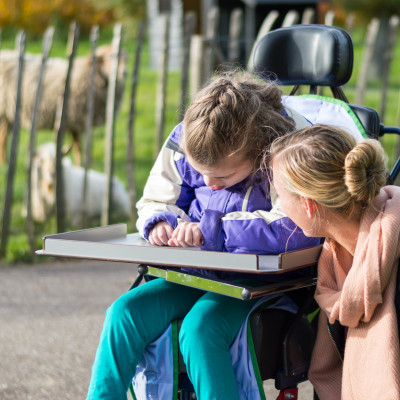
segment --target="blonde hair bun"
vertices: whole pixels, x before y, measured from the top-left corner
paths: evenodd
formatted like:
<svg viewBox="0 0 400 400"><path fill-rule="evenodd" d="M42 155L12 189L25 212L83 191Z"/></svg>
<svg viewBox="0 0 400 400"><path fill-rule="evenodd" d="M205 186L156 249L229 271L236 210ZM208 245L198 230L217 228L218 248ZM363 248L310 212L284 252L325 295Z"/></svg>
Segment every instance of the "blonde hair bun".
<svg viewBox="0 0 400 400"><path fill-rule="evenodd" d="M344 166L344 179L345 185L349 193L354 200L363 203L369 203L378 193L381 187L385 184L387 179L386 158L380 143L376 140L369 139L357 144L346 156Z"/></svg>

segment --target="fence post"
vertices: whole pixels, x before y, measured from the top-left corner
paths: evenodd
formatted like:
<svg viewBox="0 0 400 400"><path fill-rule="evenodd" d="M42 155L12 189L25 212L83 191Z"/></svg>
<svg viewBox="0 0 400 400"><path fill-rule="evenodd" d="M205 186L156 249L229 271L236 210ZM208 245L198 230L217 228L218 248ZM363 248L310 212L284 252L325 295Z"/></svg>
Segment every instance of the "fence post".
<svg viewBox="0 0 400 400"><path fill-rule="evenodd" d="M26 199L27 215L26 224L31 255L36 251L34 225L32 215L32 206L31 202L32 190L31 184L32 166L36 142L37 122L40 111L40 105L42 93L42 83L46 65L52 44L54 32L54 27L49 27L46 31L43 38L41 64L38 77L32 116L30 135L29 149L27 171L27 188Z"/></svg>
<svg viewBox="0 0 400 400"><path fill-rule="evenodd" d="M345 27L346 31L351 35L352 35L354 27L355 19L355 14L353 13L349 13L346 18Z"/></svg>
<svg viewBox="0 0 400 400"><path fill-rule="evenodd" d="M135 173L134 141L134 123L136 115L136 98L138 79L141 59L142 47L144 39L145 28L145 24L143 21L139 24L135 60L132 73L131 86L130 107L127 137L127 172L128 190L132 211L132 216L131 221L133 227L137 219L136 202Z"/></svg>
<svg viewBox="0 0 400 400"><path fill-rule="evenodd" d="M256 35L255 29L256 25L256 3L248 2L245 8L245 22L244 26L245 34L246 59L249 60L251 57L252 49L254 45L254 42Z"/></svg>
<svg viewBox="0 0 400 400"><path fill-rule="evenodd" d="M24 67L24 56L26 40L25 32L21 31L17 36L16 42L19 56L18 59L18 66L16 88L16 96L15 115L12 132L12 138L10 155L7 178L7 183L4 203L2 225L0 244L0 258L2 258L6 255L6 251L9 233L9 228L11 217L11 211L13 199L13 191L15 174L15 170L17 162L17 151L19 138L20 124L20 112L22 97L23 71Z"/></svg>
<svg viewBox="0 0 400 400"><path fill-rule="evenodd" d="M288 27L297 24L300 18L298 12L294 10L290 10L286 15L282 23L282 27Z"/></svg>
<svg viewBox="0 0 400 400"><path fill-rule="evenodd" d="M94 105L94 80L96 69L97 58L96 53L99 35L99 26L96 25L92 27L90 35L91 55L91 61L89 75L88 97L87 104L87 112L85 122L85 154L83 167L84 167L83 189L82 198L82 227L88 227L88 212L89 206L87 197L88 195L88 171L91 165L92 157L92 137L93 127Z"/></svg>
<svg viewBox="0 0 400 400"><path fill-rule="evenodd" d="M235 8L232 12L230 18L229 34L228 55L228 62L232 63L237 62L240 57L240 52L241 36L243 25L243 11L239 8Z"/></svg>
<svg viewBox="0 0 400 400"><path fill-rule="evenodd" d="M56 141L56 210L57 232L59 233L65 231L65 207L62 158L63 158L62 149L68 115L68 106L70 91L70 86L71 74L79 38L79 25L75 22L73 22L70 27L70 38L68 46L69 59L66 77L64 93L62 101L59 125L57 128Z"/></svg>
<svg viewBox="0 0 400 400"><path fill-rule="evenodd" d="M204 51L204 41L203 36L199 35L193 35L191 39L190 60L190 84L191 100L197 92L204 82L204 65L203 61Z"/></svg>
<svg viewBox="0 0 400 400"><path fill-rule="evenodd" d="M182 67L181 78L181 97L179 111L179 122L182 121L185 113L188 99L188 92L189 72L190 60L191 38L194 33L196 25L196 14L193 12L189 12L185 15L184 24L184 30L183 53Z"/></svg>
<svg viewBox="0 0 400 400"><path fill-rule="evenodd" d="M389 78L390 66L392 61L393 51L396 39L397 32L399 24L399 16L392 16L389 21L389 27L388 38L386 42L386 47L383 55L384 61L384 67L382 81L383 79L382 88L381 98L380 117L381 121L384 121L385 112L386 108L387 92L389 82Z"/></svg>
<svg viewBox="0 0 400 400"><path fill-rule="evenodd" d="M170 17L168 14L164 14L161 20L163 25L162 34L163 38L162 53L162 58L160 68L161 68L158 77L157 91L156 104L156 135L157 133L156 142L155 156L156 158L161 149L164 139L165 111L166 106L165 102L167 82L168 76L168 64L169 42L169 29Z"/></svg>
<svg viewBox="0 0 400 400"><path fill-rule="evenodd" d="M106 117L105 159L104 165L106 177L106 183L103 200L102 214L101 219L102 225L108 225L111 219L112 189L113 167L114 144L115 128L116 96L118 74L122 43L122 26L120 23L115 25L113 34L112 53L112 62L109 80L109 84L107 94Z"/></svg>
<svg viewBox="0 0 400 400"><path fill-rule="evenodd" d="M377 18L373 18L368 26L367 31L367 35L365 43L364 50L361 63L360 74L358 78L356 90L356 98L355 103L362 105L364 100L364 95L366 87L368 74L368 70L370 65L375 43L379 28L379 21Z"/></svg>
<svg viewBox="0 0 400 400"><path fill-rule="evenodd" d="M333 26L335 17L335 15L334 11L330 10L329 9L325 15L324 22L325 25L329 26Z"/></svg>
<svg viewBox="0 0 400 400"><path fill-rule="evenodd" d="M314 21L315 16L315 12L313 8L309 7L311 8L306 8L303 13L301 21L301 24L312 24Z"/></svg>
<svg viewBox="0 0 400 400"><path fill-rule="evenodd" d="M253 57L257 42L266 34L271 30L273 25L279 16L279 12L275 10L271 10L265 18L260 28L256 38L253 44L250 54L248 58L247 68L249 71L253 71Z"/></svg>
<svg viewBox="0 0 400 400"><path fill-rule="evenodd" d="M206 81L212 76L214 69L215 60L216 52L216 38L219 20L219 7L212 7L209 11L207 17L207 23L206 40L207 46L204 53L203 62L205 63L204 70L205 75L204 80Z"/></svg>

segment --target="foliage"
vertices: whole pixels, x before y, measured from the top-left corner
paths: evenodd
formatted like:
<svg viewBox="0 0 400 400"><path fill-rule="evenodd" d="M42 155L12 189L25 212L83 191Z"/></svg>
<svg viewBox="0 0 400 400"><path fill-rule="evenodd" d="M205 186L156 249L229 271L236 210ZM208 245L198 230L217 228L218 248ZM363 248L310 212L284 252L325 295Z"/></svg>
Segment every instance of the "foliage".
<svg viewBox="0 0 400 400"><path fill-rule="evenodd" d="M27 32L38 36L43 33L49 25L55 25L58 30L66 31L71 21L76 20L79 24L82 32L87 33L93 25L105 26L115 21L113 6L98 8L89 0L0 0L0 27L3 28L11 27L21 29Z"/></svg>
<svg viewBox="0 0 400 400"><path fill-rule="evenodd" d="M124 27L124 32L126 36L130 38L135 37L137 30L138 21L145 20L146 16L146 0L89 0L98 7L107 9L112 7L116 20L122 23Z"/></svg>
<svg viewBox="0 0 400 400"><path fill-rule="evenodd" d="M91 0L93 4L101 5L99 7L109 8L113 8L118 19L125 16L129 16L136 19L141 20L145 17L146 9L146 0Z"/></svg>
<svg viewBox="0 0 400 400"><path fill-rule="evenodd" d="M399 6L399 0L334 0L333 3L338 6L342 6L345 10L357 13L365 18L369 19L375 17L383 18L387 18L393 15L399 14L400 11Z"/></svg>

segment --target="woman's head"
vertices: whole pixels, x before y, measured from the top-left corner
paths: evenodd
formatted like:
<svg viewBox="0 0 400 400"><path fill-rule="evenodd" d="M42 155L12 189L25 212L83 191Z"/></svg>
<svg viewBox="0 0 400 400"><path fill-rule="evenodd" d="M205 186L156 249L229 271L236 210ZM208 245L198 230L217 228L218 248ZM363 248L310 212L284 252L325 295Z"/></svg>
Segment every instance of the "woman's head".
<svg viewBox="0 0 400 400"><path fill-rule="evenodd" d="M279 181L278 186L287 194L297 197L307 198L345 217L350 216L356 206L367 206L378 193L382 186L386 183L387 175L385 154L379 142L371 139L357 143L351 135L336 127L320 125L316 125L298 131L278 139L271 145L268 161L272 165L274 181Z"/></svg>
<svg viewBox="0 0 400 400"><path fill-rule="evenodd" d="M198 164L209 167L222 163L229 156L240 154L243 159L251 161L253 171L258 169L263 152L275 138L294 129L294 123L292 119L282 114L281 91L275 84L262 82L249 73L242 71L233 73L226 73L215 78L204 88L199 91L185 114L182 140L181 145L187 155Z"/></svg>

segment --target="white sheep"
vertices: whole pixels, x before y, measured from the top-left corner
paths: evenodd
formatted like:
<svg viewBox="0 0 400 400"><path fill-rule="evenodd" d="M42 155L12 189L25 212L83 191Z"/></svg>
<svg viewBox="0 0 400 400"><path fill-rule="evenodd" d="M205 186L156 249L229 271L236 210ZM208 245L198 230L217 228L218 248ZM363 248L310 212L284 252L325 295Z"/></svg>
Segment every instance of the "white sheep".
<svg viewBox="0 0 400 400"><path fill-rule="evenodd" d="M49 217L55 213L55 208L56 196L55 192L56 174L55 162L56 154L56 147L54 143L49 142L37 147L32 164L31 186L32 188L31 195L32 217L34 221L41 222L45 222ZM78 227L81 222L83 207L84 207L83 198L84 172L83 168L72 164L70 158L64 156L62 162L64 193L64 201L66 218L72 226ZM106 175L98 171L88 170L87 181L88 184L87 191L88 216L92 222L101 215L103 198L106 185ZM117 177L113 177L112 182L112 199L111 204L113 215L118 218L129 218L131 214L131 206L129 196L122 183Z"/></svg>
<svg viewBox="0 0 400 400"><path fill-rule="evenodd" d="M68 105L68 116L65 129L72 134L74 149L74 161L80 165L80 136L84 133L85 129L89 90L91 55L75 58L71 72L70 89L70 95ZM48 58L42 84L42 94L37 125L37 129L53 129L65 89L65 83L68 66L68 60L61 58ZM0 54L0 162L5 163L5 150L7 133L11 128L14 120L16 99L18 52L14 50L2 50ZM105 121L109 74L112 67L112 49L109 44L98 48L96 52L96 61L94 83L94 115L93 122L94 126L102 126ZM21 127L30 129L39 73L41 62L41 56L27 53L25 57L23 79L21 113ZM119 65L116 95L116 109L118 110L123 94L125 74L125 58L122 54Z"/></svg>

